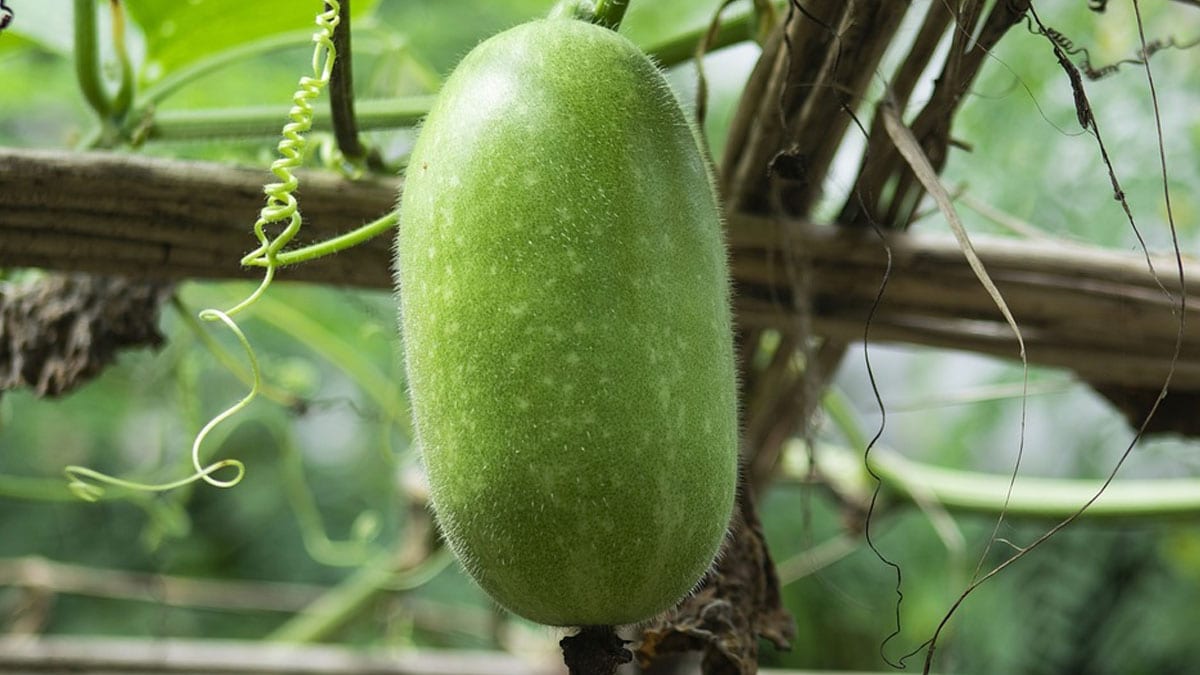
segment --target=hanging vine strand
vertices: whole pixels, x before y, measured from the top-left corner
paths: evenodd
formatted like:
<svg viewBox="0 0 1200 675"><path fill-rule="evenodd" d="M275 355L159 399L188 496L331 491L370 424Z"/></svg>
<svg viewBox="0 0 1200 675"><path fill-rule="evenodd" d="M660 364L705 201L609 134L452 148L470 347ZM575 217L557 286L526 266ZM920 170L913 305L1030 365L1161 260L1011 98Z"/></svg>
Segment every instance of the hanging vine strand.
<svg viewBox="0 0 1200 675"><path fill-rule="evenodd" d="M268 199L252 229L260 246L242 259L242 265L265 266L264 278L256 289L232 308L224 311L212 308L201 311L198 316L202 321L223 323L236 337L247 355L252 375L251 389L243 398L208 421L195 436L191 451L194 474L180 480L156 484L136 482L107 475L85 467L69 466L64 469L71 491L82 499L95 502L103 496L106 485L136 491L158 492L171 490L198 481L220 488L234 487L245 475L245 465L237 459L222 459L205 466L201 459L201 447L213 429L248 406L257 396L262 388L261 371L252 347L233 317L249 308L261 298L274 279L279 253L300 231L302 219L294 193L300 184L293 171L302 165L307 143L305 135L313 126L313 101L330 80L336 55L332 37L340 18L340 2L329 0L315 19L318 27L313 36L312 76L301 76L278 147L281 156L269 168L280 181L263 186ZM225 480L213 475L224 468L233 468L235 475ZM286 226L272 238L267 231L269 226L286 222Z"/></svg>

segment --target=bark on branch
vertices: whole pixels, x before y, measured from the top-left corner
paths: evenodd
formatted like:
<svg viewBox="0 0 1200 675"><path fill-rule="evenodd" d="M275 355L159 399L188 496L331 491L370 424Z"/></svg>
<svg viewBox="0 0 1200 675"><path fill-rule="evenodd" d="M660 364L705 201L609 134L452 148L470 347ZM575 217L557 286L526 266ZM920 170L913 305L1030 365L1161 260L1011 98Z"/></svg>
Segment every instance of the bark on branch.
<svg viewBox="0 0 1200 675"><path fill-rule="evenodd" d="M249 229L262 203L261 186L267 173L209 163L173 161L124 155L0 150L0 266L26 266L167 279L252 278L258 271L241 269L236 260L255 243ZM975 246L1026 333L1031 362L1073 369L1086 379L1100 384L1157 387L1166 371L1178 321L1140 256L1086 247L978 237ZM729 224L740 324L782 328L794 324L792 292L796 265L809 270L816 333L850 341L861 337L866 313L877 292L887 259L883 242L871 231L847 231L730 213ZM871 330L873 338L1015 357L1015 343L987 295L980 289L952 238L891 232L886 238L894 259L889 288ZM300 204L307 221L301 238L307 243L342 233L386 213L395 203L399 180L352 183L322 172L301 177ZM328 258L280 271L280 279L391 289L391 238L386 236ZM1186 339L1175 381L1176 390L1200 388L1200 302L1190 302ZM1167 289L1175 285L1172 260L1157 260L1156 270ZM1189 260L1187 278L1200 280L1200 266ZM1197 295L1200 284L1189 284L1189 297Z"/></svg>
<svg viewBox="0 0 1200 675"><path fill-rule="evenodd" d="M201 674L310 675L435 675L453 673L460 675L562 675L563 669L548 662L521 658L492 651L410 651L398 653L364 652L334 647L265 644L261 642L60 638L23 639L0 638L0 672L92 674L133 673L195 675Z"/></svg>
<svg viewBox="0 0 1200 675"><path fill-rule="evenodd" d="M272 645L260 642L236 641L157 639L121 639L54 637L32 640L21 637L0 636L0 672L105 675L128 673L196 675L200 674L277 675L502 675L566 675L563 665L531 657L519 657L495 651L440 650L365 650L331 646ZM806 675L798 671L764 670L763 675Z"/></svg>
<svg viewBox="0 0 1200 675"><path fill-rule="evenodd" d="M242 169L215 163L168 160L129 155L0 149L0 267L32 267L164 279L257 278L262 270L241 268L238 259L257 246L251 228L266 200L261 185L274 178L265 170ZM306 222L297 244L311 243L353 229L390 211L394 207L400 181L350 182L327 172L301 172L298 199ZM328 257L316 264L282 271L280 278L350 285L384 287L390 285L391 241L386 236L344 255Z"/></svg>
<svg viewBox="0 0 1200 675"><path fill-rule="evenodd" d="M800 266L809 279L815 333L848 340L862 339L868 313L884 278L890 248L892 259L891 275L871 326L871 339L952 348L1017 359L1019 348L1009 327L968 266L957 243L951 237L894 232L881 239L873 231L815 226L792 229L760 219L740 218L731 232L734 274L740 288L735 298L741 323L785 328L792 322L788 267ZM1083 246L975 236L975 248L1022 328L1031 363L1069 368L1093 383L1158 389L1166 375L1178 330L1177 303L1163 293L1142 256ZM1189 302L1185 339L1173 386L1184 391L1200 388L1200 308ZM1154 258L1154 268L1162 284L1173 293L1179 293L1173 258ZM1189 299L1200 293L1200 265L1186 261Z"/></svg>

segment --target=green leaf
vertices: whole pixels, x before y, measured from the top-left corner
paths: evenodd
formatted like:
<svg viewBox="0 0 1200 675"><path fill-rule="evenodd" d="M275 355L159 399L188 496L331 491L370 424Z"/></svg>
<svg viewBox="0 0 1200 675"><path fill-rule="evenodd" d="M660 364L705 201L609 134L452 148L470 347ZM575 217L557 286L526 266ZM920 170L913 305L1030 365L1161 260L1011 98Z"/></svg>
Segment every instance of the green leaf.
<svg viewBox="0 0 1200 675"><path fill-rule="evenodd" d="M143 77L152 81L213 54L279 34L315 28L315 16L325 7L322 1L298 2L294 0L257 0L253 2L238 0L126 0L130 18L140 26L145 36L146 64ZM352 18L358 18L370 14L379 0L356 0L352 6Z"/></svg>
<svg viewBox="0 0 1200 675"><path fill-rule="evenodd" d="M33 48L39 46L39 43L35 42L27 37L16 33L10 33L6 31L0 35L0 58L8 56L28 48Z"/></svg>
<svg viewBox="0 0 1200 675"><path fill-rule="evenodd" d="M387 4L381 7L379 13L384 23L394 28L405 37L412 50L439 73L448 74L465 54L480 41L514 25L536 18L547 16L555 0L508 0L501 2L494 0L407 0Z"/></svg>

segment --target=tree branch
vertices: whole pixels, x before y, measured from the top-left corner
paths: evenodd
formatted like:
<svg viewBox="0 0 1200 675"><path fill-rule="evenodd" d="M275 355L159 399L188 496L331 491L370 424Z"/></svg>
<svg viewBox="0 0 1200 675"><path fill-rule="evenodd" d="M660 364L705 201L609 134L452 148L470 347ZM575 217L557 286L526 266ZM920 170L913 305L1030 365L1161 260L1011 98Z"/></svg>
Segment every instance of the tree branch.
<svg viewBox="0 0 1200 675"><path fill-rule="evenodd" d="M1159 289L1141 257L1092 247L976 236L976 250L1023 329L1031 363L1069 368L1091 382L1158 388L1166 375L1178 327L1173 304ZM782 278L783 255L802 256L809 265L814 327L818 335L852 340L861 339L863 326L887 264L887 254L875 233L812 226L783 234L771 234L784 225L741 219L732 233L734 275L740 286L735 301L743 324L786 327L790 320L791 291ZM872 337L880 341L906 342L1017 358L1017 343L991 299L975 279L956 242L950 237L892 233L886 237L893 256L892 277L872 324ZM1200 389L1200 328L1188 325L1174 389ZM1174 260L1160 259L1156 267L1163 285L1175 292ZM1192 280L1200 273L1200 265L1190 263L1184 274ZM1200 321L1200 309L1189 307L1189 323ZM1200 282L1191 281L1188 294L1200 293Z"/></svg>
<svg viewBox="0 0 1200 675"><path fill-rule="evenodd" d="M134 673L194 675L198 673L256 675L447 675L563 675L564 666L495 651L441 650L362 650L328 646L269 645L250 641L105 639L70 637L42 638L35 640L19 637L0 637L0 670L7 672L26 672L86 674ZM806 671L764 670L762 675L806 675Z"/></svg>
<svg viewBox="0 0 1200 675"><path fill-rule="evenodd" d="M346 675L368 673L379 675L429 675L453 673L460 675L561 675L561 668L493 651L442 651L434 650L366 653L343 648L269 644L247 641L131 640L72 638L44 638L38 639L0 638L0 670L7 672L27 672L89 674L120 673L198 674L311 675Z"/></svg>
<svg viewBox="0 0 1200 675"><path fill-rule="evenodd" d="M22 266L163 279L257 278L262 270L240 268L238 259L257 245L251 230L263 202L262 184L273 177L265 170L240 169L221 164L165 160L119 154L0 150L0 266ZM296 244L310 243L352 230L394 209L399 180L349 182L327 172L302 172L299 199L306 224ZM326 258L315 264L283 270L279 278L371 287L390 287L391 241L385 236L347 254Z"/></svg>
<svg viewBox="0 0 1200 675"><path fill-rule="evenodd" d="M230 611L297 612L328 589L318 586L292 583L199 578L82 566L32 556L22 558L0 559L0 580L5 586L43 590L57 594L71 594L122 600L140 601L176 607L192 607Z"/></svg>
<svg viewBox="0 0 1200 675"><path fill-rule="evenodd" d="M255 243L249 229L259 208L265 172L209 163L173 161L115 154L0 150L0 265L40 267L163 279L253 278L258 272L240 268L236 260ZM1168 364L1177 322L1140 256L1068 244L977 237L977 249L1026 334L1031 362L1073 369L1090 382L1111 385L1158 386ZM738 315L741 326L794 326L793 284L784 261L789 256L812 267L808 286L818 335L857 341L884 269L886 254L876 235L868 231L846 231L740 214L729 214ZM958 247L950 237L893 233L887 236L894 258L893 276L872 328L874 338L1016 357L1015 343L990 299L976 283ZM349 182L326 173L309 173L302 178L301 207L307 218L301 244L344 233L393 209L399 180ZM281 270L280 279L387 289L392 288L392 237L383 236L335 256ZM1189 316L1182 359L1175 380L1175 390L1200 390L1200 316ZM1157 265L1167 289L1175 286L1171 260ZM1200 266L1190 261L1184 274L1200 281ZM1200 291L1199 282L1189 284L1189 294ZM1189 315L1200 311L1199 302L1190 304Z"/></svg>

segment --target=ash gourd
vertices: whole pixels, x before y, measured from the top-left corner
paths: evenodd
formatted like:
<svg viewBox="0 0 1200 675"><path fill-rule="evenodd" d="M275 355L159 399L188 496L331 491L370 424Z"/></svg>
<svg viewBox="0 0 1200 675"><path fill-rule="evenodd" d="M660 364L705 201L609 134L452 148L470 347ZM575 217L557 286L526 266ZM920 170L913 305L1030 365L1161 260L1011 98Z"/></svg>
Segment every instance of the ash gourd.
<svg viewBox="0 0 1200 675"><path fill-rule="evenodd" d="M712 179L695 134L660 71L631 42L608 29L566 17L523 24L481 43L457 66L423 125L408 170L401 204L396 277L413 412L440 529L472 577L502 606L530 620L557 626L621 625L643 621L671 608L699 582L722 546L734 502L737 472L736 390L727 262Z"/></svg>

